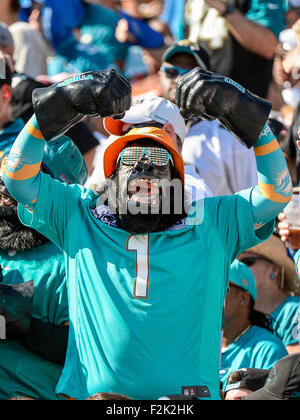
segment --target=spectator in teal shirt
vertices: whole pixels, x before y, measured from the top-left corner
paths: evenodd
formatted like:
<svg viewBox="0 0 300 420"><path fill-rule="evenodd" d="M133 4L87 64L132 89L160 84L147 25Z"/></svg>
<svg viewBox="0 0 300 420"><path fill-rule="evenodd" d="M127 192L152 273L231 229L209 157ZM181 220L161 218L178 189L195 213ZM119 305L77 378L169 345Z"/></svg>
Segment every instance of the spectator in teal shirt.
<svg viewBox="0 0 300 420"><path fill-rule="evenodd" d="M256 309L264 313L270 318L275 335L284 343L289 353L295 353L300 351L297 327L299 316L299 301L300 283L297 277L294 261L288 256L286 248L282 242L276 235L272 235L272 237L262 245L255 247L240 255L239 259L249 266L256 279L258 294Z"/></svg>
<svg viewBox="0 0 300 420"><path fill-rule="evenodd" d="M257 291L255 279L250 269L244 264L236 260L232 265L229 278L229 291L226 297L224 319L224 329L223 346L221 360L220 377L223 387L226 385L229 375L233 372L243 368L270 369L279 360L288 354L282 342L272 334L268 320L263 314L255 310L254 307L257 297Z"/></svg>

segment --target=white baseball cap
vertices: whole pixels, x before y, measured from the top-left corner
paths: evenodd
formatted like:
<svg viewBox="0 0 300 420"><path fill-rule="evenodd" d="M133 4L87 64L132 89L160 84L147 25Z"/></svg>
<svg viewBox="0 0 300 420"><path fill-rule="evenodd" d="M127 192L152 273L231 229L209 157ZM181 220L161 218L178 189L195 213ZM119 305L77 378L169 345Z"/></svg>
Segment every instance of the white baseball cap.
<svg viewBox="0 0 300 420"><path fill-rule="evenodd" d="M117 136L121 136L123 131L123 123L138 124L154 121L158 122L162 124L171 123L174 127L175 132L179 137L182 143L183 143L186 136L186 125L178 107L171 102L163 98L155 96L156 97L138 99L126 113L123 119L119 120L115 120L114 118L110 117L104 119L104 127L109 134Z"/></svg>

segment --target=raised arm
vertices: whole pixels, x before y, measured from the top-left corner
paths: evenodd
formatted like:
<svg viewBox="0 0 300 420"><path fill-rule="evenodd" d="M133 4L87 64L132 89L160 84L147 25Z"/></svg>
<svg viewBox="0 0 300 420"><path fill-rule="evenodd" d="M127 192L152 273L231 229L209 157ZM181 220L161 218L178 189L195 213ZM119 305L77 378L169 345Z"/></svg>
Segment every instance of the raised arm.
<svg viewBox="0 0 300 420"><path fill-rule="evenodd" d="M292 184L286 161L276 138L266 123L271 109L271 104L251 93L235 82L225 77L199 69L195 69L182 78L178 84L176 101L185 116L192 115L206 119L217 119L245 146L249 148L254 147L256 157L258 174L258 184L253 190L250 201L255 225L259 228L274 218L286 207L292 196Z"/></svg>
<svg viewBox="0 0 300 420"><path fill-rule="evenodd" d="M254 150L256 158L258 174L258 184L253 191L252 198L252 209L255 220L258 227L277 216L288 204L292 197L293 191L293 187L287 164L280 146L270 128L266 125L260 135L254 146Z"/></svg>
<svg viewBox="0 0 300 420"><path fill-rule="evenodd" d="M46 142L61 136L74 125L83 119L85 115L103 117L107 116L122 117L125 111L129 109L131 104L131 88L128 82L113 70L99 72L91 72L75 76L63 82L48 88L35 90L33 94L33 102L35 114L27 124L17 138L3 168L3 178L8 190L16 200L28 209L33 209L38 197L40 182L40 169Z"/></svg>

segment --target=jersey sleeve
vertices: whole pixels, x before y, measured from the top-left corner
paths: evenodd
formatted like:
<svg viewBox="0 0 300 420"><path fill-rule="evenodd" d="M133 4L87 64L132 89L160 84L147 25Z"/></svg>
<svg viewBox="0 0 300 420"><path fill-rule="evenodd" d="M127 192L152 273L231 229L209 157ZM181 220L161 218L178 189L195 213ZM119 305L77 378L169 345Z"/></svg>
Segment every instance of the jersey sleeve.
<svg viewBox="0 0 300 420"><path fill-rule="evenodd" d="M59 248L64 251L64 246L65 234L69 224L73 222L76 211L80 205L81 194L82 190L78 185L68 185L53 179L48 175L40 172L40 189L34 210L29 210L20 204L18 206L18 215L22 223L27 226L36 230L45 236Z"/></svg>

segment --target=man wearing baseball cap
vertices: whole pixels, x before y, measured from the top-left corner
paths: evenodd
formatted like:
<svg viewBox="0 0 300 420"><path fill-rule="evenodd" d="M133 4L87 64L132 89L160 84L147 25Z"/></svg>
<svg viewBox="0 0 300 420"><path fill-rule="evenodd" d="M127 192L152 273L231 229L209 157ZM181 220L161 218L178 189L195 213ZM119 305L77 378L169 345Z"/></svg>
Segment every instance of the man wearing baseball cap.
<svg viewBox="0 0 300 420"><path fill-rule="evenodd" d="M86 115L122 118L131 105L131 85L114 70L81 74L49 88L35 91L33 97L35 113L16 141L5 167L4 181L8 190L19 202L18 213L21 220L49 238L63 251L68 265L68 287L70 322L69 345L65 367L56 392L81 400L98 392L120 393L134 399L154 400L164 395L180 395L183 387L202 386L207 399L219 399L219 374L220 336L224 300L228 288L230 264L240 252L266 239L274 231L274 218L291 199L292 186L287 175L285 189L278 188L276 176L278 171L286 171L286 162L279 145L266 124L271 105L220 75L196 69L179 81L176 102L186 114L219 119L247 147L255 146L260 184L250 189L228 197L216 197L200 200L188 214L182 205L184 201L184 163L170 136L158 127L139 127L116 139L106 150L104 157L105 187L100 195L77 185L60 184L41 173L40 168L45 143L60 135Z"/></svg>
<svg viewBox="0 0 300 420"><path fill-rule="evenodd" d="M174 43L166 50L162 57L162 65L159 73L160 85L162 92L162 96L170 101L175 102L176 87L178 79L196 67L199 67L205 70L209 71L211 70L209 57L205 50L197 43L192 42L189 40L182 40Z"/></svg>
<svg viewBox="0 0 300 420"><path fill-rule="evenodd" d="M257 297L257 291L255 279L250 269L244 264L237 260L232 264L229 276L229 291L226 297L224 315L224 329L220 376L224 388L229 375L233 372L243 368L269 369L279 360L288 354L282 342L276 337L271 332L267 318L263 314L256 311L254 307Z"/></svg>

